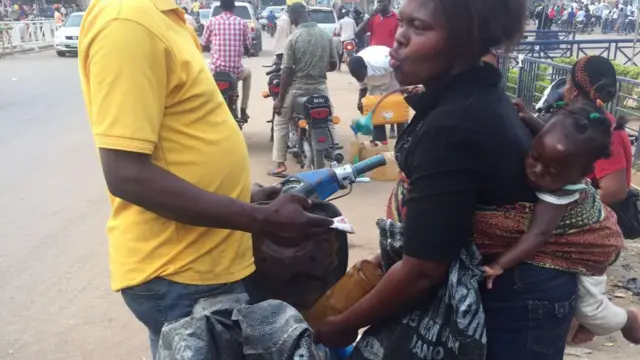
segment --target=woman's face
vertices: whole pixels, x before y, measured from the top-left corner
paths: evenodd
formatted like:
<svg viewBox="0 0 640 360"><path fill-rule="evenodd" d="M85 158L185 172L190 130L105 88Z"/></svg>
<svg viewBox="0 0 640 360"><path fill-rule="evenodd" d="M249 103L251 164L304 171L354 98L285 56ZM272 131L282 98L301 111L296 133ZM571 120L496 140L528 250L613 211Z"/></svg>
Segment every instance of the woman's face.
<svg viewBox="0 0 640 360"><path fill-rule="evenodd" d="M573 83L571 76L570 75L567 79L567 84L564 91L564 102L568 104L570 104L579 94Z"/></svg>
<svg viewBox="0 0 640 360"><path fill-rule="evenodd" d="M436 0L405 0L399 12L399 27L395 37L395 45L390 54L391 60L390 65L394 70L397 82L402 86L426 84L449 72L452 67L451 62L446 54L446 36L445 25L438 13Z"/></svg>

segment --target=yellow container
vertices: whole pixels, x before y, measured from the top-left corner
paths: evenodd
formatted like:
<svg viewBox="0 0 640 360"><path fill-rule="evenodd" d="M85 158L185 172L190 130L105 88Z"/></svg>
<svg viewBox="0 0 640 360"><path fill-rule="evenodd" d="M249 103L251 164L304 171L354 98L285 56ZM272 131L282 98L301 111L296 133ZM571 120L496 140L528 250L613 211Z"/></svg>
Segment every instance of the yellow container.
<svg viewBox="0 0 640 360"><path fill-rule="evenodd" d="M409 106L404 99L404 96L400 94L392 94L387 97L378 105L372 118L373 125L386 125L404 123L408 122L410 118L410 113ZM363 114L369 114L383 95L370 95L362 98L363 110Z"/></svg>

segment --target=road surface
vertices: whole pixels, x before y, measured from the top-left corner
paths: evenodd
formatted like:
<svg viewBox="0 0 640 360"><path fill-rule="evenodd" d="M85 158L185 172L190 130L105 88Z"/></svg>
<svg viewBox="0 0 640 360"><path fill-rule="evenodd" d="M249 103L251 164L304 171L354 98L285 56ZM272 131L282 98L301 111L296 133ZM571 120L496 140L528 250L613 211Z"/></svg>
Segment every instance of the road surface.
<svg viewBox="0 0 640 360"><path fill-rule="evenodd" d="M131 315L118 294L109 290L107 241L104 229L109 210L107 194L89 128L79 85L77 62L76 58L59 58L50 51L9 57L0 60L0 154L2 199L0 203L0 290L0 323L2 327L0 338L0 359L17 360L119 360L150 359L145 329ZM375 182L357 185L349 197L337 201L338 206L354 225L357 233L352 238L352 261L373 254L378 245L374 221L383 215L392 183ZM270 64L272 54L265 50L261 57L245 61L253 72L252 98L249 111L252 117L244 132L250 152L253 179L264 184L275 182L265 174L271 165L271 145L268 140L267 114L271 114L271 101L260 96L267 80L261 65ZM356 115L356 85L347 72L329 74L329 89L336 113L342 117L340 141L348 148L350 137L347 122ZM628 359L625 344L604 352L618 359ZM265 36L265 49L271 49L273 40Z"/></svg>

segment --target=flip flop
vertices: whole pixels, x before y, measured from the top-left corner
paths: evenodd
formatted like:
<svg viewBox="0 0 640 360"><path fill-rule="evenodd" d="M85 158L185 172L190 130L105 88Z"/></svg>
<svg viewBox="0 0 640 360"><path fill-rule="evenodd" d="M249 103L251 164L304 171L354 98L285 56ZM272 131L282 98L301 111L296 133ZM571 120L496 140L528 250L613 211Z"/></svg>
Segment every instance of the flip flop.
<svg viewBox="0 0 640 360"><path fill-rule="evenodd" d="M287 169L285 168L281 168L283 169L277 169L271 170L266 174L269 176L275 177L278 178L285 178L289 175L286 174Z"/></svg>

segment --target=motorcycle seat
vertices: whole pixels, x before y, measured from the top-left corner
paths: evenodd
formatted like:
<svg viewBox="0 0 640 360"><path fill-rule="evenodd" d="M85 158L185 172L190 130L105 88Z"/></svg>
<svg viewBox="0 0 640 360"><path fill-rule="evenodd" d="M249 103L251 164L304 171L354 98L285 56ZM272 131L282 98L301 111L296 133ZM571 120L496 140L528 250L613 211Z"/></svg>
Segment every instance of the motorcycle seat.
<svg viewBox="0 0 640 360"><path fill-rule="evenodd" d="M237 85L237 81L236 77L232 74L228 72L216 72L214 75L214 80L217 82L229 82L231 89L235 89Z"/></svg>
<svg viewBox="0 0 640 360"><path fill-rule="evenodd" d="M325 95L312 95L310 96L301 96L293 98L292 109L293 113L301 115L306 115L307 109L312 109L318 107L331 106L330 99Z"/></svg>

